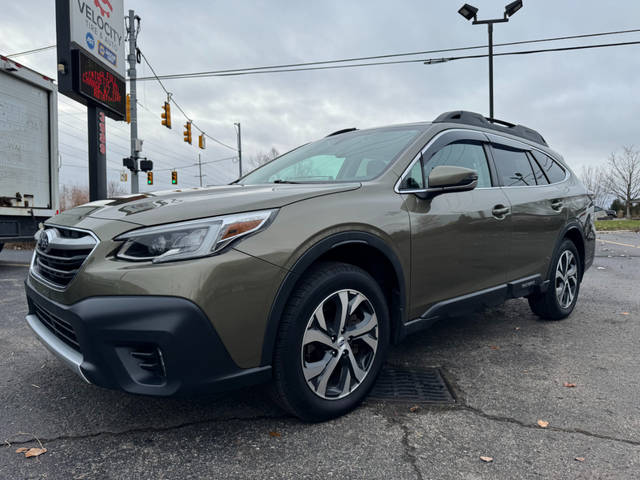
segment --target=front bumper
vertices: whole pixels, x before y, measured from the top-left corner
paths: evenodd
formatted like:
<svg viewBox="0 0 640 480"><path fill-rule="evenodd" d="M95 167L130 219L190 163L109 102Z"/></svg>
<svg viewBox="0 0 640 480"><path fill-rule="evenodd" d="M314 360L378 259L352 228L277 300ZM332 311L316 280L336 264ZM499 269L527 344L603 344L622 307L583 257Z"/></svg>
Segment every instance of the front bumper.
<svg viewBox="0 0 640 480"><path fill-rule="evenodd" d="M186 299L177 297L144 295L134 296L99 296L87 298L70 305L64 305L47 298L35 290L27 279L25 285L29 309L26 321L40 341L65 364L88 382L102 387L120 389L131 393L164 396L205 391L221 391L267 381L271 376L271 366L242 369L233 361L210 321L198 306Z"/></svg>

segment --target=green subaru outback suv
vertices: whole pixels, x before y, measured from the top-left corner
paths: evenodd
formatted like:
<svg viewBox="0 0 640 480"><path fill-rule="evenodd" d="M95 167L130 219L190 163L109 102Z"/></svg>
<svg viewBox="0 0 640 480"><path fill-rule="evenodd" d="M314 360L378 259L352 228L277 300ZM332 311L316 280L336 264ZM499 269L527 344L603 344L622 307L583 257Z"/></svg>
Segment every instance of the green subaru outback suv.
<svg viewBox="0 0 640 480"><path fill-rule="evenodd" d="M526 127L490 121L469 111L443 113L435 121L363 130L346 129L282 155L230 185L136 195L89 203L51 218L37 234L37 244L26 286L29 310L26 321L43 344L87 382L132 393L164 396L271 382L274 394L284 408L305 420L316 421L341 415L358 405L370 391L385 360L389 346L443 318L498 304L510 298L526 297L534 314L553 321L570 315L576 303L582 277L594 258L593 204L583 185L539 133Z"/></svg>

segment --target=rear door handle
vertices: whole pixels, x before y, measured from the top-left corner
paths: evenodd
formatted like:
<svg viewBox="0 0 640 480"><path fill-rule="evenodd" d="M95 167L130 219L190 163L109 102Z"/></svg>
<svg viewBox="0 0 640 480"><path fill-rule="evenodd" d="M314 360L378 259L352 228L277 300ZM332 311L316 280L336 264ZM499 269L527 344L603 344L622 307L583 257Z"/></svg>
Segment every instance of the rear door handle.
<svg viewBox="0 0 640 480"><path fill-rule="evenodd" d="M552 209L556 211L560 211L563 207L563 202L560 200L553 200L551 204Z"/></svg>
<svg viewBox="0 0 640 480"><path fill-rule="evenodd" d="M495 205L492 211L493 216L499 219L501 219L505 217L509 212L510 208L503 206L505 205Z"/></svg>

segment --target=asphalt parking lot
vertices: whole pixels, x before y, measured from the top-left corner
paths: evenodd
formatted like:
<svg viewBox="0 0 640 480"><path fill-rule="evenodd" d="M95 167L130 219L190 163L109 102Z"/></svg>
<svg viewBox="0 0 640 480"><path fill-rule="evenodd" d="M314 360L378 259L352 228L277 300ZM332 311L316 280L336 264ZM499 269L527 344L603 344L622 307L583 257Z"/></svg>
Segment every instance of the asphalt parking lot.
<svg viewBox="0 0 640 480"><path fill-rule="evenodd" d="M352 414L324 424L305 424L282 413L269 402L264 389L252 389L214 397L190 399L145 398L101 389L84 383L49 354L31 334L24 321L26 309L22 283L26 275L29 252L4 250L0 255L0 451L0 479L43 478L339 478L504 479L525 478L640 479L640 234L619 232L599 235L596 261L584 278L576 311L562 322L544 322L532 315L525 300L513 300L494 310L443 322L391 349L390 364L417 368L440 366L458 399L455 406L431 406L369 400ZM34 459L15 452L19 447L39 447L41 443L49 451ZM480 456L492 457L492 462L481 461ZM537 421L549 422L544 429Z"/></svg>

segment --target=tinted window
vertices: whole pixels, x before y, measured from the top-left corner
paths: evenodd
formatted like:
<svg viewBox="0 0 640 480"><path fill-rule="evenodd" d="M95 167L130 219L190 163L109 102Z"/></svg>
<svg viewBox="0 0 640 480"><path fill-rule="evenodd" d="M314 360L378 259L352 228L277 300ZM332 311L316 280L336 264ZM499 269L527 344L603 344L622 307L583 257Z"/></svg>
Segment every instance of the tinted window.
<svg viewBox="0 0 640 480"><path fill-rule="evenodd" d="M536 185L534 174L526 154L524 151L510 149L500 146L494 146L492 149L498 175L503 186L527 186Z"/></svg>
<svg viewBox="0 0 640 480"><path fill-rule="evenodd" d="M545 185L549 183L541 168L532 156L530 156L529 159L534 172L535 179L538 185Z"/></svg>
<svg viewBox="0 0 640 480"><path fill-rule="evenodd" d="M405 177L401 185L400 189L418 189L425 188L423 179L422 174L422 165L421 161L417 161L412 167L409 172Z"/></svg>
<svg viewBox="0 0 640 480"><path fill-rule="evenodd" d="M253 184L270 183L278 181L288 181L301 183L310 182L325 182L370 180L384 171L420 133L420 129L412 127L394 128L367 130L350 132L328 137L300 147L279 157L248 174L238 182L242 184Z"/></svg>
<svg viewBox="0 0 640 480"><path fill-rule="evenodd" d="M533 153L537 161L542 169L545 173L550 183L556 183L564 180L565 176L565 171L558 163L553 160L547 155L537 151L534 151Z"/></svg>
<svg viewBox="0 0 640 480"><path fill-rule="evenodd" d="M468 168L475 170L478 174L478 188L491 187L491 179L487 162L484 150L481 144L475 143L454 143L444 147L436 152L430 159L426 161L424 172L424 178L427 179L430 172L437 166L447 165L448 166L456 166Z"/></svg>

